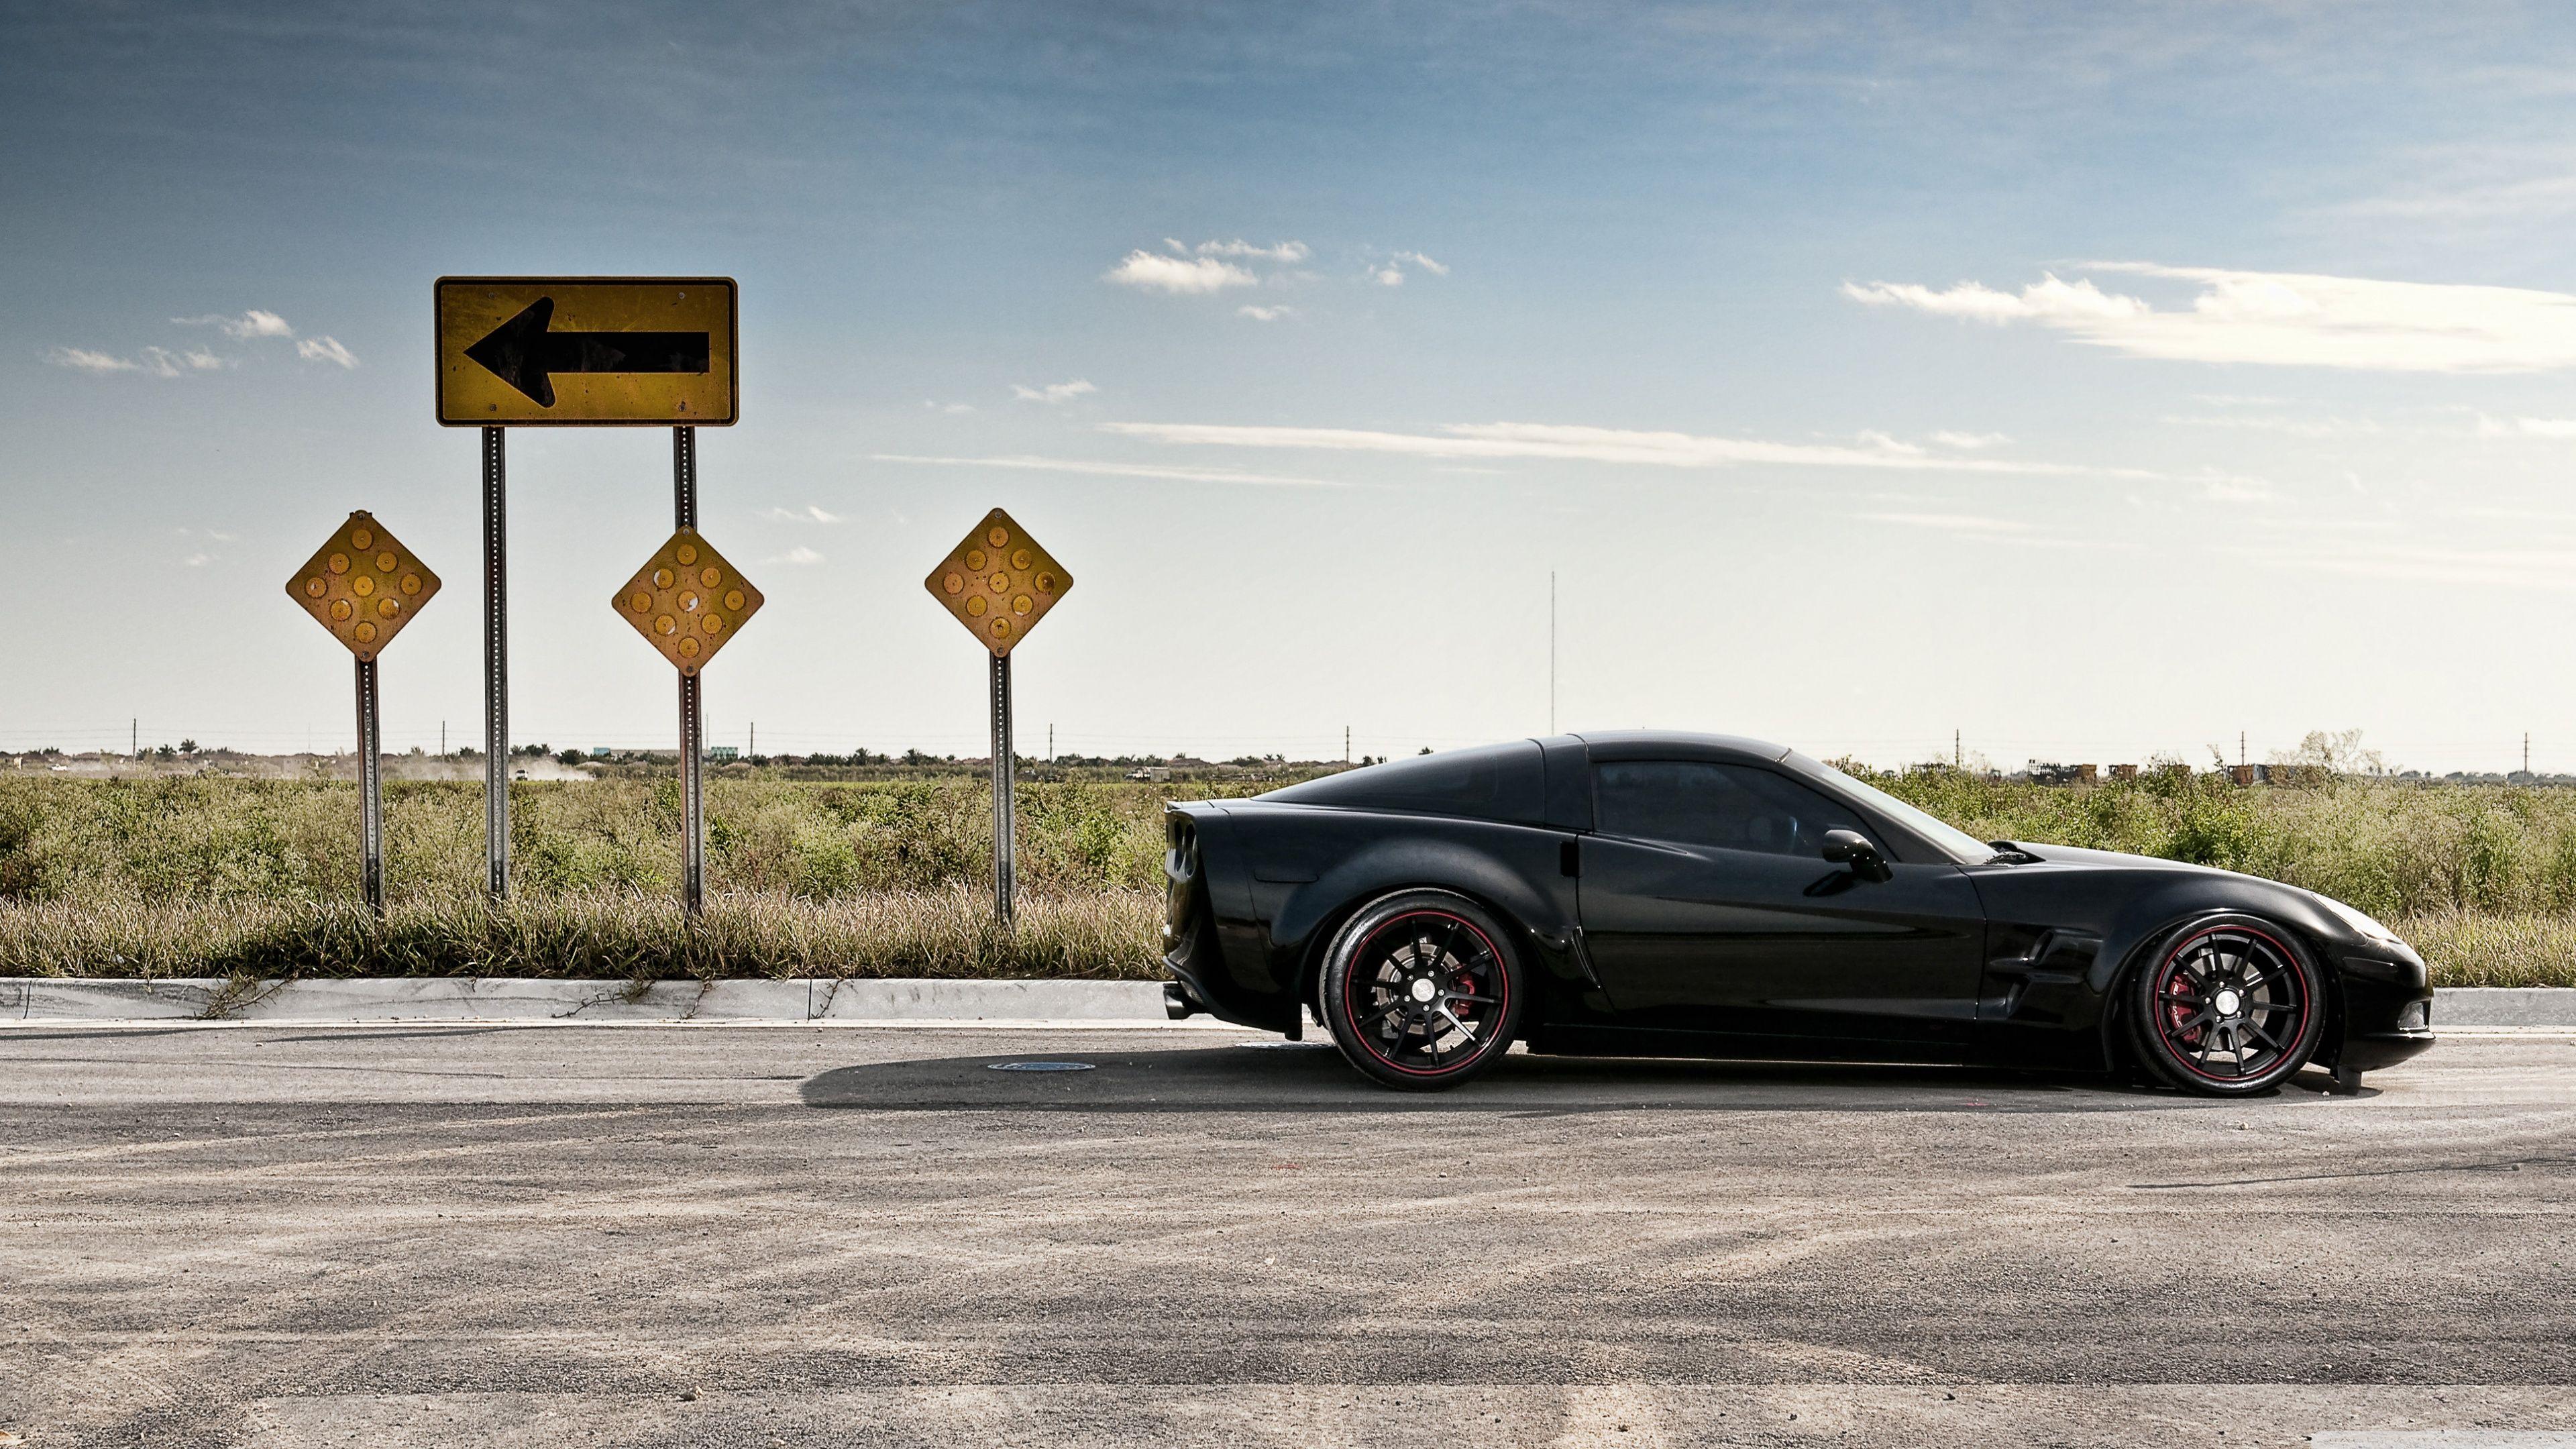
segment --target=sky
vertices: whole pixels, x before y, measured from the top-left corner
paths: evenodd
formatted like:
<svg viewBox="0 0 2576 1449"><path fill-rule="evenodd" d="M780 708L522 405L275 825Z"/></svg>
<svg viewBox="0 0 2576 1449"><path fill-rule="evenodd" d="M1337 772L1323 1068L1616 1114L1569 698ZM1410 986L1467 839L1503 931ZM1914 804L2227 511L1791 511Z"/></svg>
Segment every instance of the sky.
<svg viewBox="0 0 2576 1449"><path fill-rule="evenodd" d="M2547 646L2576 614L2576 17L2549 5L767 4L761 5L0 3L1 510L18 608L0 749L197 742L263 751L350 746L348 658L284 596L286 578L353 508L366 508L445 577L445 590L383 658L390 747L481 743L478 437L433 418L431 282L445 274L733 276L740 283L741 423L700 432L701 527L769 600L706 673L710 740L776 751L985 751L984 656L922 580L987 508L1006 507L1068 567L1076 586L1014 658L1021 752L1339 758L1590 727L1718 729L1890 765L1966 752L1993 762L2264 759L2316 729L2357 729L2401 767L2494 770L2576 770L2576 678ZM676 734L673 675L609 602L672 527L666 431L517 429L509 437L513 742L668 749Z"/></svg>

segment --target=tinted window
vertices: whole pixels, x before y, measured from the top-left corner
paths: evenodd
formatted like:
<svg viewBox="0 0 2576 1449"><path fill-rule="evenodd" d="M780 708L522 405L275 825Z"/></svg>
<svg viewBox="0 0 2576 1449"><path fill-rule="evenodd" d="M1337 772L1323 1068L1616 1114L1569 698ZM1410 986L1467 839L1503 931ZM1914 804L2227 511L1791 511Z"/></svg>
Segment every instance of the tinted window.
<svg viewBox="0 0 2576 1449"><path fill-rule="evenodd" d="M1533 823L1544 819L1540 746L1534 741L1517 742L1407 758L1344 772L1270 792L1265 798L1304 804L1405 811Z"/></svg>
<svg viewBox="0 0 2576 1449"><path fill-rule="evenodd" d="M1778 774L1755 767L1705 762L1604 762L1596 766L1597 828L1611 834L1746 851L1813 857L1820 855L1826 830L1838 828L1868 831L1856 815L1824 795Z"/></svg>

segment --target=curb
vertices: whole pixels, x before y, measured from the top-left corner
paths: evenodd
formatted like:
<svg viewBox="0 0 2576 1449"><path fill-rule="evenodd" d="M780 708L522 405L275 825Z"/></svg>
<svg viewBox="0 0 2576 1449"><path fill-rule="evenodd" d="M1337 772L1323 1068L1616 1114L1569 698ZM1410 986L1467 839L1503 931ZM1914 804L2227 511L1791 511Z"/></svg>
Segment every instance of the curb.
<svg viewBox="0 0 2576 1449"><path fill-rule="evenodd" d="M0 1022L42 1023L159 1021L298 1022L408 1022L795 1023L1030 1022L1168 1024L1157 982L1056 980L813 979L632 983L627 981L508 978L356 978L265 982L245 988L221 978L120 979L0 977Z"/></svg>
<svg viewBox="0 0 2576 1449"><path fill-rule="evenodd" d="M224 1021L228 1022L829 1023L850 1025L976 1023L1205 1027L1212 1019L1171 1022L1164 1015L1160 982L893 978L655 982L640 988L626 981L519 978L353 978L265 982L243 989L222 978L106 978L0 977L0 1022L36 1023ZM2435 995L2434 1028L2576 1028L2576 988L2453 988Z"/></svg>

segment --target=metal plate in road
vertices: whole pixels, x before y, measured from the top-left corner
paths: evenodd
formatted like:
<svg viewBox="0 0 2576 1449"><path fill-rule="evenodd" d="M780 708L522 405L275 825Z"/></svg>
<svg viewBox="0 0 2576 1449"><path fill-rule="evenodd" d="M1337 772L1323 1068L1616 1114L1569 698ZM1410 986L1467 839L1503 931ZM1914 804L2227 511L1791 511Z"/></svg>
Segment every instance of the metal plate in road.
<svg viewBox="0 0 2576 1449"><path fill-rule="evenodd" d="M367 511L354 511L343 525L285 585L290 596L363 661L373 659L439 590L440 578L370 516Z"/></svg>
<svg viewBox="0 0 2576 1449"><path fill-rule="evenodd" d="M1007 655L1072 586L1071 576L1004 511L996 508L925 578L925 588L997 657Z"/></svg>
<svg viewBox="0 0 2576 1449"><path fill-rule="evenodd" d="M450 426L722 426L738 421L737 288L732 278L598 278L446 277L435 283L437 416Z"/></svg>

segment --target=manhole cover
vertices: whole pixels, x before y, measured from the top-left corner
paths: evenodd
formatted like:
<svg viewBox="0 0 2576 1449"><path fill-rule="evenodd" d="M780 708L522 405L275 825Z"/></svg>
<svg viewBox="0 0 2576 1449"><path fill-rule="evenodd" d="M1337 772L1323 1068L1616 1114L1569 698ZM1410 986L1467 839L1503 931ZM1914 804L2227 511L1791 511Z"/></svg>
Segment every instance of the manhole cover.
<svg viewBox="0 0 2576 1449"><path fill-rule="evenodd" d="M1093 1070L1093 1064L1079 1062L1038 1060L1001 1062L988 1064L988 1070L1023 1072L1067 1072Z"/></svg>

